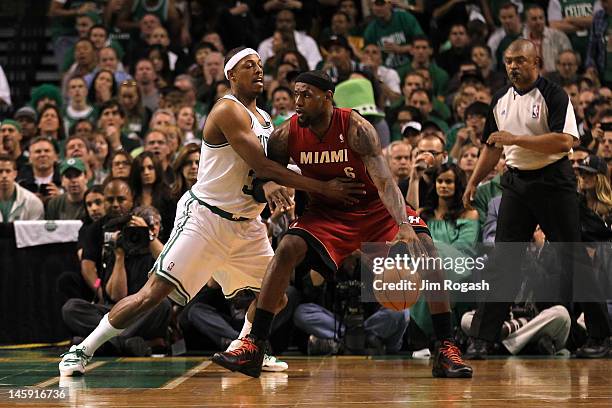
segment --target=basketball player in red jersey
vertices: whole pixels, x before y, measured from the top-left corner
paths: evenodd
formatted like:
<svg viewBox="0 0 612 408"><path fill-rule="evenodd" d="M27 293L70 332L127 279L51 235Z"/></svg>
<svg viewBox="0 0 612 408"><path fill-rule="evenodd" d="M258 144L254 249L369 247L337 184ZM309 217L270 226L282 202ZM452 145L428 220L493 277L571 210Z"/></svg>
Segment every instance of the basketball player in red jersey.
<svg viewBox="0 0 612 408"><path fill-rule="evenodd" d="M413 247L421 243L431 257L437 253L426 225L406 203L390 172L387 162L382 155L379 139L373 126L356 112L333 107L333 84L327 75L319 71L301 73L297 78L295 88L296 114L273 132L268 142L268 157L286 166L291 157L305 175L322 181L344 176L364 184L366 192L355 205L348 207L339 206L320 194L312 194L309 208L290 228L280 243L268 267L261 290L251 333L242 339L242 346L234 351L214 354L213 361L223 367L255 377L259 377L267 340L274 315L282 306L281 301L293 269L305 261L314 269L335 273L343 260L364 242L402 241ZM428 300L435 332L438 340L432 372L435 377L472 378L472 369L462 361L460 352L452 340L450 307L446 296L444 301Z"/></svg>

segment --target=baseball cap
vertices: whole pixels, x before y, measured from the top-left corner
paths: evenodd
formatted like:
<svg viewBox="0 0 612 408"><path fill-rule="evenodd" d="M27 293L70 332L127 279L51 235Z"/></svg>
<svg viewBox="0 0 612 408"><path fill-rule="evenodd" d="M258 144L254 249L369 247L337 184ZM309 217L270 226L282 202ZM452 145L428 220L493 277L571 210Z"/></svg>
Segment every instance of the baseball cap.
<svg viewBox="0 0 612 408"><path fill-rule="evenodd" d="M578 169L583 170L590 173L597 173L607 175L608 167L606 161L602 158L598 156L594 155L590 155L583 160L581 165L577 166Z"/></svg>
<svg viewBox="0 0 612 408"><path fill-rule="evenodd" d="M60 166L59 167L60 175L64 175L64 173L70 169L75 169L82 173L86 172L85 171L85 165L81 159L79 158L70 158L61 162Z"/></svg>
<svg viewBox="0 0 612 408"><path fill-rule="evenodd" d="M18 109L14 115L14 119L18 119L23 117L28 118L34 122L36 122L37 114L35 110L31 107L29 106L24 106L19 109Z"/></svg>
<svg viewBox="0 0 612 408"><path fill-rule="evenodd" d="M13 126L20 134L22 131L21 125L16 120L10 119L5 119L4 121L0 122L0 126L9 125Z"/></svg>
<svg viewBox="0 0 612 408"><path fill-rule="evenodd" d="M325 49L329 49L331 46L336 45L344 48L350 51L352 51L352 50L345 36L339 35L332 35L325 41L324 46Z"/></svg>
<svg viewBox="0 0 612 408"><path fill-rule="evenodd" d="M420 133L422 129L422 124L416 121L409 121L402 126L401 131L401 132L403 136L405 132L412 131L418 133Z"/></svg>

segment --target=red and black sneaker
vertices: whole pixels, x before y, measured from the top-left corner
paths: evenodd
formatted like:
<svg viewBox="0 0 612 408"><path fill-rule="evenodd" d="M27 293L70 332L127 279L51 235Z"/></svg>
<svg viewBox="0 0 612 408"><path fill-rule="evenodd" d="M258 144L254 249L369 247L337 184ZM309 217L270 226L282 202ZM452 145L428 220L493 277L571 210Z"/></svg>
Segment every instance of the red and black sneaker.
<svg viewBox="0 0 612 408"><path fill-rule="evenodd" d="M433 377L444 378L471 378L473 373L473 369L463 361L459 348L455 345L453 341L445 340L437 344L433 365L432 372Z"/></svg>
<svg viewBox="0 0 612 408"><path fill-rule="evenodd" d="M223 367L232 371L238 371L252 377L257 378L261 375L263 361L266 350L266 341L256 339L250 335L240 339L242 343L239 348L229 351L216 353L212 358L213 362Z"/></svg>

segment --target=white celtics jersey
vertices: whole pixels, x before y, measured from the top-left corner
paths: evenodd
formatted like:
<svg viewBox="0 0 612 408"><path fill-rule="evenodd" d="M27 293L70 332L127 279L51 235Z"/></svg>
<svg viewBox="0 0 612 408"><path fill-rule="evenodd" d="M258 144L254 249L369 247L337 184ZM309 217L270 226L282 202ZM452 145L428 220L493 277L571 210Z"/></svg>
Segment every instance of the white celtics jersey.
<svg viewBox="0 0 612 408"><path fill-rule="evenodd" d="M254 200L252 193L253 170L249 166L235 151L228 142L218 145L212 145L203 141L201 148L201 154L197 181L192 189L196 197L209 204L238 216L252 219L259 216L265 205ZM271 118L264 110L257 109L266 122L266 126L262 125L257 117L250 111L236 98L232 95L227 95L222 98L232 100L241 105L248 113L251 119L251 128L266 152L269 137L273 130Z"/></svg>

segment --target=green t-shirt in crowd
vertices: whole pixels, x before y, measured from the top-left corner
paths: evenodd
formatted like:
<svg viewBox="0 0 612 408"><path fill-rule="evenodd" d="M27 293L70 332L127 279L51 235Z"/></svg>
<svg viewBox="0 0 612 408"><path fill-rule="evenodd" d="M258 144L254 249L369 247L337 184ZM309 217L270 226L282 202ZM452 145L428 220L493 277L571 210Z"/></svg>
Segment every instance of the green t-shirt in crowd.
<svg viewBox="0 0 612 408"><path fill-rule="evenodd" d="M459 123L456 123L451 127L446 135L446 142L445 149L449 154L456 141L458 131L462 128L465 127L465 123L461 122L457 122Z"/></svg>
<svg viewBox="0 0 612 408"><path fill-rule="evenodd" d="M416 18L411 14L402 10L393 10L390 22L384 22L377 18L368 24L364 33L365 44L378 44L382 49L385 43L392 43L400 45L405 45L410 43L412 37L416 35L422 35L423 31ZM383 53L383 65L393 69L409 62L408 54Z"/></svg>
<svg viewBox="0 0 612 408"><path fill-rule="evenodd" d="M9 220L9 215L10 217L11 210L15 202L17 190L16 187L11 197L7 200L0 200L0 212L2 215L2 220Z"/></svg>
<svg viewBox="0 0 612 408"><path fill-rule="evenodd" d="M93 107L89 106L87 110L83 112L78 112L77 114L68 106L62 109L62 114L64 122L65 134L68 135L71 127L75 124L78 120L85 119L89 121L95 125L98 114L97 110Z"/></svg>
<svg viewBox="0 0 612 408"><path fill-rule="evenodd" d="M561 12L563 17L589 17L593 16L593 12L594 0L558 0L561 7ZM584 29L568 34L572 47L575 51L579 52L583 62L585 59L588 45L589 31L588 29Z"/></svg>
<svg viewBox="0 0 612 408"><path fill-rule="evenodd" d="M502 194L502 188L500 184L501 180L501 175L496 175L493 179L478 186L474 198L473 207L479 212L479 220L482 226L485 223L488 210L489 203L493 198Z"/></svg>
<svg viewBox="0 0 612 408"><path fill-rule="evenodd" d="M429 66L428 70L431 77L433 94L437 96L442 95L446 95L448 83L450 78L447 72L443 68L439 67L436 63L432 61ZM413 70L412 66L409 63L397 68L396 69L401 80L401 86L403 86L405 75Z"/></svg>
<svg viewBox="0 0 612 408"><path fill-rule="evenodd" d="M51 34L53 38L60 36L77 36L77 32L75 27L76 23L76 16L71 16L67 17L51 17L50 28ZM66 10L78 9L84 4L93 1L91 0L65 0L62 8ZM57 0L50 0L54 2Z"/></svg>
<svg viewBox="0 0 612 408"><path fill-rule="evenodd" d="M86 213L82 202L73 203L69 201L66 193L63 194L51 199L48 204L46 210L45 219L50 220L75 220L82 219Z"/></svg>
<svg viewBox="0 0 612 408"><path fill-rule="evenodd" d="M166 22L168 19L168 14L169 0L159 0L155 6L145 6L145 0L133 0L132 12L131 17L132 21L140 21L145 14L154 14L159 18L162 23Z"/></svg>

